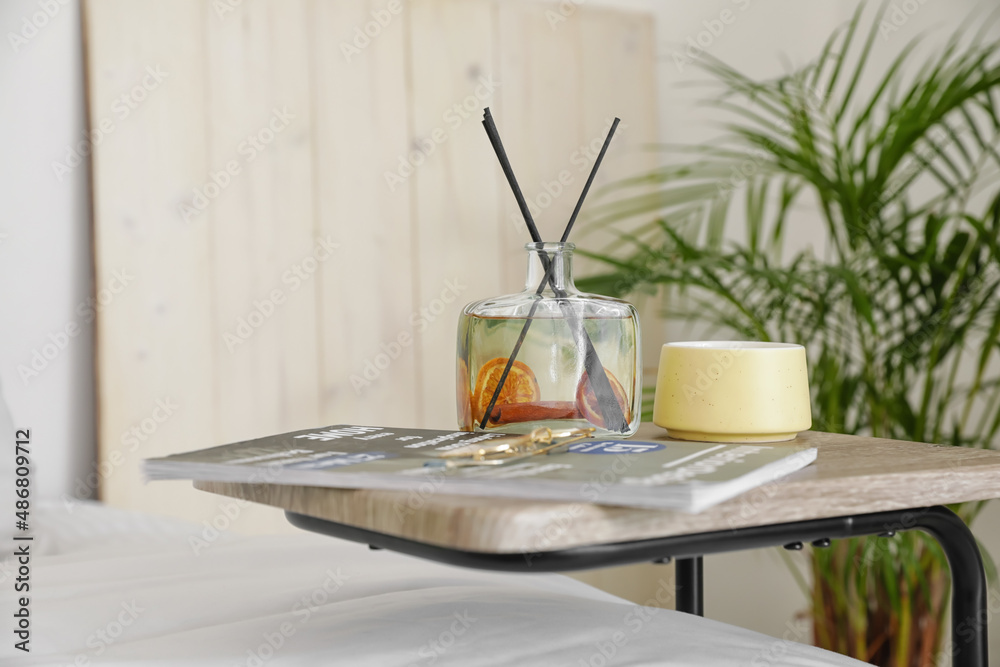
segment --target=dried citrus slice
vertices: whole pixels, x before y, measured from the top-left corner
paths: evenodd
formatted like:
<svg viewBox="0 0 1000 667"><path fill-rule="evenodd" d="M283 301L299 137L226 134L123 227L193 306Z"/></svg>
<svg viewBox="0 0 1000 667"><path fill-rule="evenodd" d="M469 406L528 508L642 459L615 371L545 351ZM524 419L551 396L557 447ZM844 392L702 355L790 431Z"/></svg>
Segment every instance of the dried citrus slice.
<svg viewBox="0 0 1000 667"><path fill-rule="evenodd" d="M515 360L512 364L510 370L495 404L493 413L494 417L498 416L497 407L506 404L533 402L540 400L540 389L534 373L526 364ZM480 424L509 359L507 358L494 358L483 365L478 372L472 403L472 412L476 423Z"/></svg>
<svg viewBox="0 0 1000 667"><path fill-rule="evenodd" d="M589 382L587 373L584 371L576 391L576 405L582 415L591 423L601 428L605 428L605 422L599 408L595 393ZM605 371L613 392L621 407L626 423L631 423L630 407L627 403L626 393L622 385L606 367Z"/></svg>
<svg viewBox="0 0 1000 667"><path fill-rule="evenodd" d="M465 431L473 431L471 403L472 399L469 383L469 377L467 365L465 359L459 358L457 366L457 379L456 390L457 410L459 429Z"/></svg>

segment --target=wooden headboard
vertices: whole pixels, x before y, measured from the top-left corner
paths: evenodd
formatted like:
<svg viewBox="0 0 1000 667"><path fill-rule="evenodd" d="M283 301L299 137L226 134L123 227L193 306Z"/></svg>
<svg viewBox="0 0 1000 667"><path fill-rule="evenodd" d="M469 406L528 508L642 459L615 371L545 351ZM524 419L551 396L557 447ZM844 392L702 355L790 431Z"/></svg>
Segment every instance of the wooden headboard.
<svg viewBox="0 0 1000 667"><path fill-rule="evenodd" d="M455 325L460 307L472 300L521 288L527 236L480 123L483 106L491 106L522 186L535 206L543 237L559 236L613 115L624 119L597 184L629 175L651 164L639 147L656 139L654 37L651 17L574 5L479 0L87 0L84 9L90 127L95 128L92 162L97 286L119 286L100 309L97 324L101 497L110 504L210 521L235 510L183 483L142 484L139 459L293 429L342 422L454 428ZM263 509L237 508L239 527L261 527Z"/></svg>

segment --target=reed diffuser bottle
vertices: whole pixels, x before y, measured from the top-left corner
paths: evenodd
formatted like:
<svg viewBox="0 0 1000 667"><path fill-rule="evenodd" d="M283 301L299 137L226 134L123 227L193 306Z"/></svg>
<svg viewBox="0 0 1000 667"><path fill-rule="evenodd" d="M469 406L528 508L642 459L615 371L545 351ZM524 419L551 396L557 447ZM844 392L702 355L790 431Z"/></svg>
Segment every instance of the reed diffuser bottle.
<svg viewBox="0 0 1000 667"><path fill-rule="evenodd" d="M638 314L632 305L617 299L578 292L573 282L572 269L573 243L527 243L528 266L525 290L516 294L487 299L466 305L458 324L457 401L459 427L464 430L483 430L524 433L538 427L595 427L597 435L631 436L638 428L641 398L640 332Z"/></svg>

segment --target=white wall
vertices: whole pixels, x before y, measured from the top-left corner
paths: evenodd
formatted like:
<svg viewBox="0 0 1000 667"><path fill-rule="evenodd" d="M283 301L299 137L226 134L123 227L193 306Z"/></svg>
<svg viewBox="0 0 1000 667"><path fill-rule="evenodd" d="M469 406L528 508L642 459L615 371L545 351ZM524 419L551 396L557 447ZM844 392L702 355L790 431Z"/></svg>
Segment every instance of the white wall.
<svg viewBox="0 0 1000 667"><path fill-rule="evenodd" d="M69 146L83 139L83 99L82 54L77 0L42 2L38 0L2 0L0 8L0 136L0 358L0 380L17 428L31 428L35 466L33 483L37 492L48 497L71 492L92 464L95 449L92 356L92 325L76 309L91 295L91 267L86 164L78 166L58 180L51 162L63 162ZM83 487L78 495L90 496L90 489Z"/></svg>

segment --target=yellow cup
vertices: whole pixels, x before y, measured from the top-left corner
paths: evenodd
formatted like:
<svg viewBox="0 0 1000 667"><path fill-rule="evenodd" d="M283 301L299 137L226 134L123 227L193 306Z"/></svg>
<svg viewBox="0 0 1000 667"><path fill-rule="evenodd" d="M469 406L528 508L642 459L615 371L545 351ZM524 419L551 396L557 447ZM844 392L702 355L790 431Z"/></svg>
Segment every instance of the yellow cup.
<svg viewBox="0 0 1000 667"><path fill-rule="evenodd" d="M797 433L811 428L811 410L805 350L801 345L784 343L721 341L667 343L662 347L654 401L653 423L668 430L670 438L711 442L774 442L794 439Z"/></svg>

